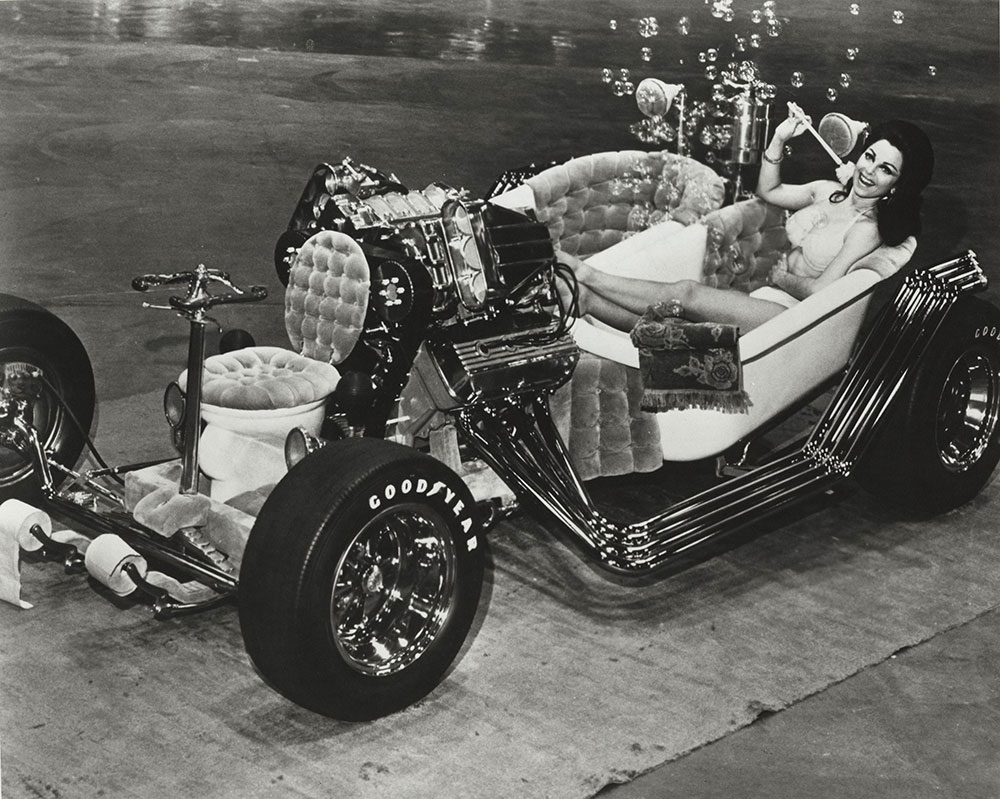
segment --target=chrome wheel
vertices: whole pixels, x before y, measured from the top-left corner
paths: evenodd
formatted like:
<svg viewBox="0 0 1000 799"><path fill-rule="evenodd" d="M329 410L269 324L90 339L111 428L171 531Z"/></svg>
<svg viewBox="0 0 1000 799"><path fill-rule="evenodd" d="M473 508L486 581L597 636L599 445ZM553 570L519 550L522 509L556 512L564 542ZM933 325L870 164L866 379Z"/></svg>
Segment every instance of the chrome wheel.
<svg viewBox="0 0 1000 799"><path fill-rule="evenodd" d="M363 528L345 550L335 569L330 606L330 624L335 646L350 667L365 675L382 676L397 672L413 663L434 641L447 620L455 600L455 551L445 520L425 506L406 504L386 509Z"/></svg>
<svg viewBox="0 0 1000 799"><path fill-rule="evenodd" d="M56 383L53 390L60 391L59 376L54 374L47 363L40 363L39 353L23 349L10 349L0 353L0 381L12 383L19 379L19 375L37 373L39 383L43 380L51 385L53 379ZM53 399L51 391L43 389L32 403L32 412L28 421L39 432L44 449L51 449L56 441L63 433L63 426L66 422L64 412ZM24 479L32 467L30 460L18 451L0 445L0 487L8 487Z"/></svg>
<svg viewBox="0 0 1000 799"><path fill-rule="evenodd" d="M979 461L993 438L1000 412L1000 391L998 387L998 376L988 359L978 352L966 352L954 364L944 384L938 407L936 437L939 456L945 469L952 472L963 472Z"/></svg>
<svg viewBox="0 0 1000 799"><path fill-rule="evenodd" d="M77 336L58 318L41 308L18 298L0 294L0 381L9 400L6 413L21 415L18 405L26 401L31 404L26 421L35 429L51 463L72 467L83 450L93 417L95 406L93 375L87 353ZM29 500L36 499L40 489L29 458L14 445L24 445L13 432L13 415L0 420L0 501L13 497ZM53 481L60 484L66 475L56 467L52 472Z"/></svg>
<svg viewBox="0 0 1000 799"><path fill-rule="evenodd" d="M330 441L295 464L273 490L258 515L241 563L239 594L240 625L249 655L262 676L283 695L307 708L335 718L356 721L377 718L401 710L426 696L442 681L458 657L477 614L485 569L485 543L475 500L462 478L435 458L391 442L365 437L354 437Z"/></svg>

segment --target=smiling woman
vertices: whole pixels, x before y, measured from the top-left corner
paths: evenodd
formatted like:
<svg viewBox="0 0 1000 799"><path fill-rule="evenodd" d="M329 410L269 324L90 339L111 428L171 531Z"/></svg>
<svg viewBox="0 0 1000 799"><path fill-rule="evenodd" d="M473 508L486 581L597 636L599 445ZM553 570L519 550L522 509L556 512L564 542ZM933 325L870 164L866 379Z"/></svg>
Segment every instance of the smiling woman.
<svg viewBox="0 0 1000 799"><path fill-rule="evenodd" d="M670 315L694 321L736 325L745 333L845 275L855 264L884 244L897 246L920 233L921 193L929 182L935 159L927 136L912 123L895 120L878 127L869 138L870 143L844 185L836 181L819 180L804 184L787 184L781 181L780 166L787 141L808 129L808 118L793 113L777 127L764 153L756 192L764 201L793 212L785 226L791 248L772 270L769 284L749 294L708 286L693 280L662 282L614 278L569 255L560 256L573 269L578 283L578 306L580 315L591 315L622 330L630 330L640 315L651 305L660 305Z"/></svg>

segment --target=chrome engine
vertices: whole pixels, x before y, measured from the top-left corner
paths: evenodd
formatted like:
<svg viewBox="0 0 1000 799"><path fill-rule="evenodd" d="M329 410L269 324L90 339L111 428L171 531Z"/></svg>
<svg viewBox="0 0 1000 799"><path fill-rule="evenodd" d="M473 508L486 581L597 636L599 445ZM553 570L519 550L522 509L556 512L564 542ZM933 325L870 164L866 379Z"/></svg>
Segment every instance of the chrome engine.
<svg viewBox="0 0 1000 799"><path fill-rule="evenodd" d="M371 293L364 334L349 357L337 368L370 376L376 393L364 423L368 430L381 429L394 403L408 381L425 394L419 404L444 412L475 404L499 402L522 393L552 392L569 379L579 355L559 307L554 286L554 249L547 228L531 216L476 198L443 184L432 184L421 191L408 189L394 176L349 160L316 167L274 252L279 277L287 284L290 265L302 243L320 230L335 230L352 236L363 249L371 271Z"/></svg>

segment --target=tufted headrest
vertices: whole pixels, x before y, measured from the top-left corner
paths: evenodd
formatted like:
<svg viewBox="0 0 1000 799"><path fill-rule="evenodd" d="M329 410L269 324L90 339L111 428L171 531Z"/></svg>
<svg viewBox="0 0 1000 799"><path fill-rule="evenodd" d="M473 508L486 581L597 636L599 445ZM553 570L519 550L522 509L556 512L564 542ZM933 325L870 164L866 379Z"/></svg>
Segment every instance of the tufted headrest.
<svg viewBox="0 0 1000 799"><path fill-rule="evenodd" d="M293 347L307 357L333 364L341 363L350 353L361 334L368 305L370 282L370 268L360 245L348 235L333 231L321 231L306 241L299 251L291 267L285 297L285 316L286 330Z"/></svg>
<svg viewBox="0 0 1000 799"><path fill-rule="evenodd" d="M723 180L711 168L690 158L672 153L629 150L583 156L544 170L527 181L533 192L538 219L548 226L551 237L566 252L582 257L601 251L619 242L628 235L665 219L671 219L687 226L722 204L725 192Z"/></svg>
<svg viewBox="0 0 1000 799"><path fill-rule="evenodd" d="M335 389L340 375L335 367L297 354L286 349L275 347L250 347L210 357L205 360L202 397L204 403L219 407L249 410L269 410L281 408L290 408L324 399ZM182 389L186 389L186 370L178 380Z"/></svg>

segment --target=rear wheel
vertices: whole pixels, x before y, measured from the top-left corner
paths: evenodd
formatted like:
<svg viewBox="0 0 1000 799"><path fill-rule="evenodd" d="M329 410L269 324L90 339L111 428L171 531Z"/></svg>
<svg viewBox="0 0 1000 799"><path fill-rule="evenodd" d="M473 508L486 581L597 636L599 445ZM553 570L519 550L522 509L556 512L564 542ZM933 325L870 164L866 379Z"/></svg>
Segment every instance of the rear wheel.
<svg viewBox="0 0 1000 799"><path fill-rule="evenodd" d="M344 720L367 720L401 710L426 695L441 681L464 643L477 611L484 571L483 543L473 498L461 478L436 459L379 439L356 438L333 442L302 460L276 487L263 506L246 547L240 574L240 623L247 651L263 678L289 699L313 711Z"/></svg>
<svg viewBox="0 0 1000 799"><path fill-rule="evenodd" d="M943 513L972 499L987 484L1000 458L1000 310L977 298L966 298L955 304L908 383L896 399L859 468L859 480L866 488L898 505L922 514Z"/></svg>
<svg viewBox="0 0 1000 799"><path fill-rule="evenodd" d="M95 394L93 373L87 352L73 331L57 317L39 306L9 295L0 295L0 378L37 370L43 375L41 397L33 403L32 425L39 431L42 443L58 463L72 468L82 452L94 416ZM16 450L0 445L0 500L11 498L34 499L39 493L39 483L27 458ZM55 482L61 482L63 475L55 468L52 475Z"/></svg>

